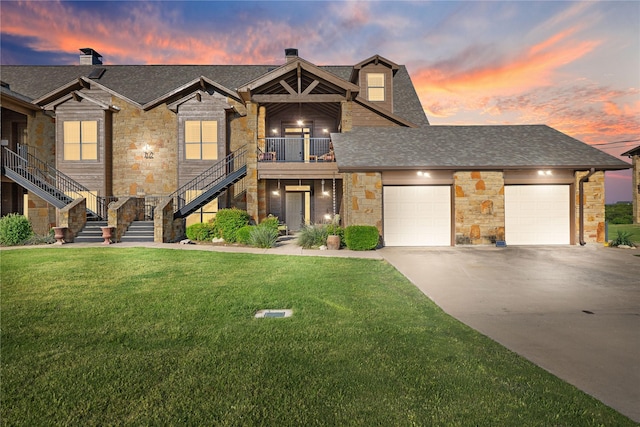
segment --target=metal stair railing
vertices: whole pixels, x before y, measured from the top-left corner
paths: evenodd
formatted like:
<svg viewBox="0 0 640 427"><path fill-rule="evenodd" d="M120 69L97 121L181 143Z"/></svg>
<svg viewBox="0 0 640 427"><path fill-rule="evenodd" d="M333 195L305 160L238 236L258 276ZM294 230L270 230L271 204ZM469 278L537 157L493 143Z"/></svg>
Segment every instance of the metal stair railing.
<svg viewBox="0 0 640 427"><path fill-rule="evenodd" d="M182 218L186 216L205 205L224 191L231 185L238 181L246 175L246 159L247 149L246 146L239 149L220 160L202 173L181 187L168 197L174 198L174 218Z"/></svg>
<svg viewBox="0 0 640 427"><path fill-rule="evenodd" d="M90 190L30 153L27 146L18 145L18 154L3 146L2 164L6 175L58 208L64 207L75 198L82 197L87 198L87 211L99 219L105 219L107 215L107 201L102 197L97 196Z"/></svg>

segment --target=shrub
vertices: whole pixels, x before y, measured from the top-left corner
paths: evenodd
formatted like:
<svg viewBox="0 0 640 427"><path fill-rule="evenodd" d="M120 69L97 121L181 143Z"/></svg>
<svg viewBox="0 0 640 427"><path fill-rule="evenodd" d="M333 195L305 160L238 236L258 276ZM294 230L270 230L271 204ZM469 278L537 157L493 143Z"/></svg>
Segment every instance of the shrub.
<svg viewBox="0 0 640 427"><path fill-rule="evenodd" d="M261 226L269 227L277 232L279 231L279 221L278 217L272 216L270 216L266 218L260 223L260 227Z"/></svg>
<svg viewBox="0 0 640 427"><path fill-rule="evenodd" d="M213 222L209 222L207 223L197 223L193 224L186 229L186 234L188 239L195 241L208 241L215 237L215 226Z"/></svg>
<svg viewBox="0 0 640 427"><path fill-rule="evenodd" d="M321 246L326 244L328 233L326 225L318 224L312 225L304 225L302 229L299 232L297 238L297 244L302 247L307 249Z"/></svg>
<svg viewBox="0 0 640 427"><path fill-rule="evenodd" d="M248 244L255 247L262 248L270 248L276 245L279 234L277 227L274 229L272 225L266 224L261 223L259 226L250 227L250 235L248 240Z"/></svg>
<svg viewBox="0 0 640 427"><path fill-rule="evenodd" d="M10 246L17 245L22 243L34 235L34 233L30 221L23 215L12 213L0 218L0 244Z"/></svg>
<svg viewBox="0 0 640 427"><path fill-rule="evenodd" d="M238 243L245 244L249 244L250 237L253 229L256 228L255 226L247 225L237 230L236 235L236 240Z"/></svg>
<svg viewBox="0 0 640 427"><path fill-rule="evenodd" d="M352 250L371 250L377 248L379 241L378 229L374 226L360 225L353 225L347 227L344 234L347 247Z"/></svg>
<svg viewBox="0 0 640 427"><path fill-rule="evenodd" d="M619 231L618 230L616 239L611 243L611 246L619 246L624 245L633 247L634 246L635 246L631 239L632 233L625 231Z"/></svg>
<svg viewBox="0 0 640 427"><path fill-rule="evenodd" d="M232 208L230 209L223 209L217 212L215 219L215 227L220 237L222 237L226 242L233 243L237 240L236 234L239 229L249 224L250 215L247 212L236 208Z"/></svg>

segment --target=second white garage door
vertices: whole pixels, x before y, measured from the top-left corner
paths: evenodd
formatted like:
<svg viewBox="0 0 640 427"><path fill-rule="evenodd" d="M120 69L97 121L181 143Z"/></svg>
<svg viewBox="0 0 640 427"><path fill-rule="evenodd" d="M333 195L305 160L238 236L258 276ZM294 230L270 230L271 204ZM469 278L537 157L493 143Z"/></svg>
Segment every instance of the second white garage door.
<svg viewBox="0 0 640 427"><path fill-rule="evenodd" d="M384 238L386 246L451 246L451 190L449 186L384 186Z"/></svg>
<svg viewBox="0 0 640 427"><path fill-rule="evenodd" d="M505 189L505 237L507 245L563 244L570 244L570 186L566 185L507 185Z"/></svg>

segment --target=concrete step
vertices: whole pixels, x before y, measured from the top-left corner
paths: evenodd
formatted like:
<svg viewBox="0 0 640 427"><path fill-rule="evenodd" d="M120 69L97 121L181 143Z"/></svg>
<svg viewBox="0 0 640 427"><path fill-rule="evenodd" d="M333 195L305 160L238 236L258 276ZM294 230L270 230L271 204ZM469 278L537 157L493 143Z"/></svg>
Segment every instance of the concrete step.
<svg viewBox="0 0 640 427"><path fill-rule="evenodd" d="M104 241L102 237L102 232L101 227L105 227L108 226L107 221L88 221L83 229L75 236L74 243L100 243Z"/></svg>
<svg viewBox="0 0 640 427"><path fill-rule="evenodd" d="M133 221L129 227L120 240L122 242L154 242L154 221Z"/></svg>

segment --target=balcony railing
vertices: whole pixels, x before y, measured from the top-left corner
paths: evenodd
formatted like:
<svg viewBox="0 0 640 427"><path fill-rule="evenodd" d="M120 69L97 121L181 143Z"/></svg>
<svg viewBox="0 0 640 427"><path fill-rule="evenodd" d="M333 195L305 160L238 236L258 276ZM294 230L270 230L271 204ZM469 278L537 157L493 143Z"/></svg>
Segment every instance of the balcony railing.
<svg viewBox="0 0 640 427"><path fill-rule="evenodd" d="M259 141L259 145L258 162L303 162L307 163L322 162L335 162L335 156L330 138L274 138L270 137Z"/></svg>

